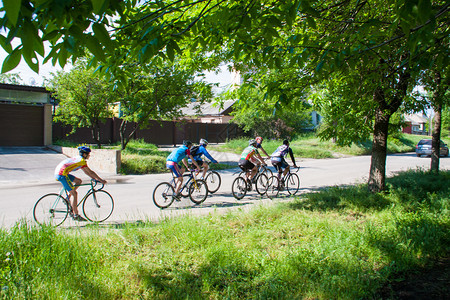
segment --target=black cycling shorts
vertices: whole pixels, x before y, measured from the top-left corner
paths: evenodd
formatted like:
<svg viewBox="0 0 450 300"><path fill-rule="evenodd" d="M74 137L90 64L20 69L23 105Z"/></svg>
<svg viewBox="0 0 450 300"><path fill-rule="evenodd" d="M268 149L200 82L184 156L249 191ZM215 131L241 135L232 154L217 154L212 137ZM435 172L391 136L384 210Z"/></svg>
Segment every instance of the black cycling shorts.
<svg viewBox="0 0 450 300"><path fill-rule="evenodd" d="M283 172L283 168L284 169L289 166L289 165L284 158L283 159L282 157L280 161L279 158L274 159L272 158L271 162L272 164L279 173Z"/></svg>
<svg viewBox="0 0 450 300"><path fill-rule="evenodd" d="M239 167L245 172L245 171L253 169L255 166L251 161L244 159L240 159L240 161L238 163Z"/></svg>

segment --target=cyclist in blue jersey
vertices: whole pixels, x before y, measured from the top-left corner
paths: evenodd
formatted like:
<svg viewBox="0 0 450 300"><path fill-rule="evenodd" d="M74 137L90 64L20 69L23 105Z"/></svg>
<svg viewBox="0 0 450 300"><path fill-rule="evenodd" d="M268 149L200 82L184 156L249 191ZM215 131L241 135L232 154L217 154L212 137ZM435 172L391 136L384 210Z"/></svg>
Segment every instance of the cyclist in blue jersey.
<svg viewBox="0 0 450 300"><path fill-rule="evenodd" d="M282 145L277 148L273 154L272 152L271 159L272 165L275 167L278 172L278 178L283 185L281 174L286 175L290 168L289 164L286 161L284 157L289 153L289 154L294 165L294 167L297 167L296 164L292 149L289 146L289 142L288 140L284 140ZM284 172L283 170L284 167Z"/></svg>
<svg viewBox="0 0 450 300"><path fill-rule="evenodd" d="M202 138L201 140L200 138L199 146L195 146L190 149L191 150L191 154L198 165L202 166L203 167L202 180L206 175L206 173L209 168L209 167L208 163L203 161L202 159L202 155L203 155L207 158L213 163L218 163L209 153L206 149L208 142L207 140ZM192 159L188 159L188 163L192 163Z"/></svg>
<svg viewBox="0 0 450 300"><path fill-rule="evenodd" d="M166 168L170 169L176 179L175 194L176 198L179 198L179 192L181 188L183 182L183 178L182 174L186 171L184 170L189 169L186 159L186 157L193 159L190 153L190 149L192 146L192 142L188 140L183 141L183 145L176 149L172 151L166 160ZM194 165L195 165L197 169L200 169L199 165L194 161ZM180 166L179 163L182 161L186 169Z"/></svg>

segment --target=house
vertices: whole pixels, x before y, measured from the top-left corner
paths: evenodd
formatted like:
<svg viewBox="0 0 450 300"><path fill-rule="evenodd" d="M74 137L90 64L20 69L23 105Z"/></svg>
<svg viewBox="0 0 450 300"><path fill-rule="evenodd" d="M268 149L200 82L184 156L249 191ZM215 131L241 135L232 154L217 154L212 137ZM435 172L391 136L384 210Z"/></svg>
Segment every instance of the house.
<svg viewBox="0 0 450 300"><path fill-rule="evenodd" d="M52 99L50 93L43 87L39 87L0 83L0 142L0 146L42 146L52 144Z"/></svg>
<svg viewBox="0 0 450 300"><path fill-rule="evenodd" d="M206 123L223 124L227 124L234 117L229 114L233 109L232 107L236 100L225 100L222 104L216 103L205 103L200 105L196 102L192 102L187 106L181 110L182 114L185 116L180 119L185 120L194 123Z"/></svg>
<svg viewBox="0 0 450 300"><path fill-rule="evenodd" d="M404 133L422 135L427 135L428 133L426 126L428 120L426 117L416 114L406 114L408 115L404 115L404 117L406 125L402 128L402 132Z"/></svg>

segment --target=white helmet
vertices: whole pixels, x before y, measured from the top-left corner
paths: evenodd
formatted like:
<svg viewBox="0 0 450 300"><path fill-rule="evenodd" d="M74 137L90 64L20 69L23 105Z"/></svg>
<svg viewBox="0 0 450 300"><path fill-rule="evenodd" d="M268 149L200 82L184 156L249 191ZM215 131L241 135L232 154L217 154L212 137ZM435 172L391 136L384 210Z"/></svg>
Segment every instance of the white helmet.
<svg viewBox="0 0 450 300"><path fill-rule="evenodd" d="M202 138L202 140L201 138L199 144L204 145L206 145L204 146L208 145L208 141L207 140Z"/></svg>

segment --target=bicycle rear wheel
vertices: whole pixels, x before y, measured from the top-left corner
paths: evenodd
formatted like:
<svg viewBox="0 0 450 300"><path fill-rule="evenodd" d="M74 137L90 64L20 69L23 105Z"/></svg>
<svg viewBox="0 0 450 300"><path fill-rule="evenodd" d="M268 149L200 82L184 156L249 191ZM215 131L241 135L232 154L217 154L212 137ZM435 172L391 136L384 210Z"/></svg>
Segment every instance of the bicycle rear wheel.
<svg viewBox="0 0 450 300"><path fill-rule="evenodd" d="M268 185L268 176L263 173L262 173L257 176L255 186L257 191L260 195L264 195L266 193Z"/></svg>
<svg viewBox="0 0 450 300"><path fill-rule="evenodd" d="M207 185L209 193L214 193L220 188L221 184L221 178L219 173L215 171L210 171L212 172L208 172L207 177L206 175L205 181Z"/></svg>
<svg viewBox="0 0 450 300"><path fill-rule="evenodd" d="M247 182L245 178L239 176L233 181L232 186L232 193L234 197L238 200L242 199L246 194L247 192Z"/></svg>
<svg viewBox="0 0 450 300"><path fill-rule="evenodd" d="M279 192L279 180L277 176L271 176L269 179L267 190L267 196L272 199L277 197Z"/></svg>
<svg viewBox="0 0 450 300"><path fill-rule="evenodd" d="M189 190L189 196L191 201L196 204L200 204L206 200L208 193L208 188L206 182L203 180L198 179L194 181L194 180L190 183Z"/></svg>
<svg viewBox="0 0 450 300"><path fill-rule="evenodd" d="M43 225L58 226L63 223L66 219L70 210L68 200L58 194L48 194L41 197L36 203L33 209L33 213L34 219L38 224Z"/></svg>
<svg viewBox="0 0 450 300"><path fill-rule="evenodd" d="M300 180L298 175L294 173L291 173L286 180L285 183L286 188L290 195L294 195L298 192L300 185Z"/></svg>
<svg viewBox="0 0 450 300"><path fill-rule="evenodd" d="M107 192L103 190L97 191L91 191L86 197L83 203L83 213L86 218L90 221L95 222L100 222L104 221L110 217L114 209L114 202L112 196Z"/></svg>
<svg viewBox="0 0 450 300"><path fill-rule="evenodd" d="M156 186L153 192L153 201L156 206L163 209L168 207L173 203L175 195L175 192L173 186L167 182L162 182Z"/></svg>

